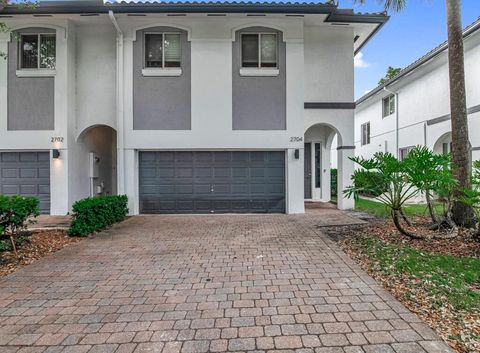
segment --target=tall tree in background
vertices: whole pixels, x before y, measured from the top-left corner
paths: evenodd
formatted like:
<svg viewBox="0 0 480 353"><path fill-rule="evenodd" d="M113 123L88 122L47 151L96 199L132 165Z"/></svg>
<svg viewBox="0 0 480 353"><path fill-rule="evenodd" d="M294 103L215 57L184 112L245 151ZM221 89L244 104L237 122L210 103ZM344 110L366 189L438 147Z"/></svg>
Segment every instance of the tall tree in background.
<svg viewBox="0 0 480 353"><path fill-rule="evenodd" d="M450 100L452 135L452 152L453 162L455 166L454 173L455 177L458 182L458 186L455 192L455 197L460 198L463 194L462 190L471 188L471 145L469 141L465 81L464 61L463 38L461 18L461 0L445 0L446 4L448 37L448 54L450 89ZM456 201L453 207L453 218L458 225L471 226L474 224L474 216L472 207ZM382 3L386 11L391 10L397 12L401 11L406 7L408 0L377 0ZM352 0L363 5L368 0Z"/></svg>
<svg viewBox="0 0 480 353"><path fill-rule="evenodd" d="M381 85L385 83L389 80L396 76L401 70L401 68L395 68L391 66L389 66L386 73L384 77L379 80L378 84Z"/></svg>

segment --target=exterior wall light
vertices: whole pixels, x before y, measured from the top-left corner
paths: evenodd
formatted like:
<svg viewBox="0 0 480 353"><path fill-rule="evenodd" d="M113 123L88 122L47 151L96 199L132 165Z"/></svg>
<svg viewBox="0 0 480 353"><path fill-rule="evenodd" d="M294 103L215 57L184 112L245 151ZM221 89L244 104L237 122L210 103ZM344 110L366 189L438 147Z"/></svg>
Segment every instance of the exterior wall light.
<svg viewBox="0 0 480 353"><path fill-rule="evenodd" d="M58 149L53 149L52 151L52 155L53 159L58 159L60 156L60 150Z"/></svg>
<svg viewBox="0 0 480 353"><path fill-rule="evenodd" d="M299 159L300 157L300 153L299 149L295 149L294 154L295 159Z"/></svg>

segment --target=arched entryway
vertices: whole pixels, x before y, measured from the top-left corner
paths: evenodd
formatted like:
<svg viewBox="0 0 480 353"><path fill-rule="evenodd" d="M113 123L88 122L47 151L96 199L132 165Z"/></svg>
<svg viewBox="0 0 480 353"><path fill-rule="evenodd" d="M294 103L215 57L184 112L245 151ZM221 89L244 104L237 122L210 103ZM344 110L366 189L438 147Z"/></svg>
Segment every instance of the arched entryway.
<svg viewBox="0 0 480 353"><path fill-rule="evenodd" d="M447 132L442 135L435 143L433 147L433 152L437 154L447 154L451 152L452 136L451 132Z"/></svg>
<svg viewBox="0 0 480 353"><path fill-rule="evenodd" d="M104 125L94 125L83 130L77 139L77 145L79 146L78 161L82 167L78 170L79 181L82 185L82 194L92 196L115 194L117 193L117 164L116 131L111 127Z"/></svg>
<svg viewBox="0 0 480 353"><path fill-rule="evenodd" d="M304 197L306 201L315 201L328 202L332 201L331 180L332 159L331 156L332 144L335 139L338 146L336 155L337 173L337 205L339 209L346 209L353 208L353 200L346 198L342 192L351 182L350 178L353 171L353 162L348 158L353 156L353 147L343 145L343 140L342 135L334 126L324 123L319 123L311 126L306 129L304 136Z"/></svg>

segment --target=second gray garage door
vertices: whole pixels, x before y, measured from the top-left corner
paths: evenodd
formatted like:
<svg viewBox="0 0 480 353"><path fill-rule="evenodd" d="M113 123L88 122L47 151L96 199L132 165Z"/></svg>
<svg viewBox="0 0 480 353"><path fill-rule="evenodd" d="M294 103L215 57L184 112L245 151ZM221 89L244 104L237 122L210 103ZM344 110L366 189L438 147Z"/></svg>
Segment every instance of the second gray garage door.
<svg viewBox="0 0 480 353"><path fill-rule="evenodd" d="M50 211L50 165L49 152L44 152L0 152L0 194L9 195L20 195L38 197L40 204L40 212L47 215Z"/></svg>
<svg viewBox="0 0 480 353"><path fill-rule="evenodd" d="M285 153L281 151L180 151L144 151L139 153L139 181L140 213L285 213Z"/></svg>

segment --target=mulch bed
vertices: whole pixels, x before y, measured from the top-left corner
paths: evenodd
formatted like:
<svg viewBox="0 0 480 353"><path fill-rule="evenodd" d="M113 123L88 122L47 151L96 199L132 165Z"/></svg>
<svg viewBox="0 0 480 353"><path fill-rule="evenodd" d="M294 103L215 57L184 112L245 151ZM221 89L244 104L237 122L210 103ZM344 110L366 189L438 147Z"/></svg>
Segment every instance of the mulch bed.
<svg viewBox="0 0 480 353"><path fill-rule="evenodd" d="M65 231L59 230L38 230L40 231L25 232L26 239L18 248L18 259L12 251L6 251L0 252L0 277L6 276L19 268L30 264L36 260L57 251L70 244L80 242L82 238L69 237Z"/></svg>
<svg viewBox="0 0 480 353"><path fill-rule="evenodd" d="M371 260L355 246L355 240L359 237L366 237L379 239L384 243L411 247L419 250L459 257L480 257L480 243L472 239L470 235L465 232L460 232L458 237L452 239L436 240L432 239L426 240L416 240L400 235L391 221L377 220L372 223L362 226L349 226L322 228L322 231L336 241L340 247L366 271L410 310L415 313L426 322L454 349L460 353L480 352L480 343L477 339L480 335L480 315L476 313L456 312L447 305L440 307L431 306L431 299L428 293L422 289L421 283L422 279L416 278L411 278L405 274L389 275L373 270Z"/></svg>

